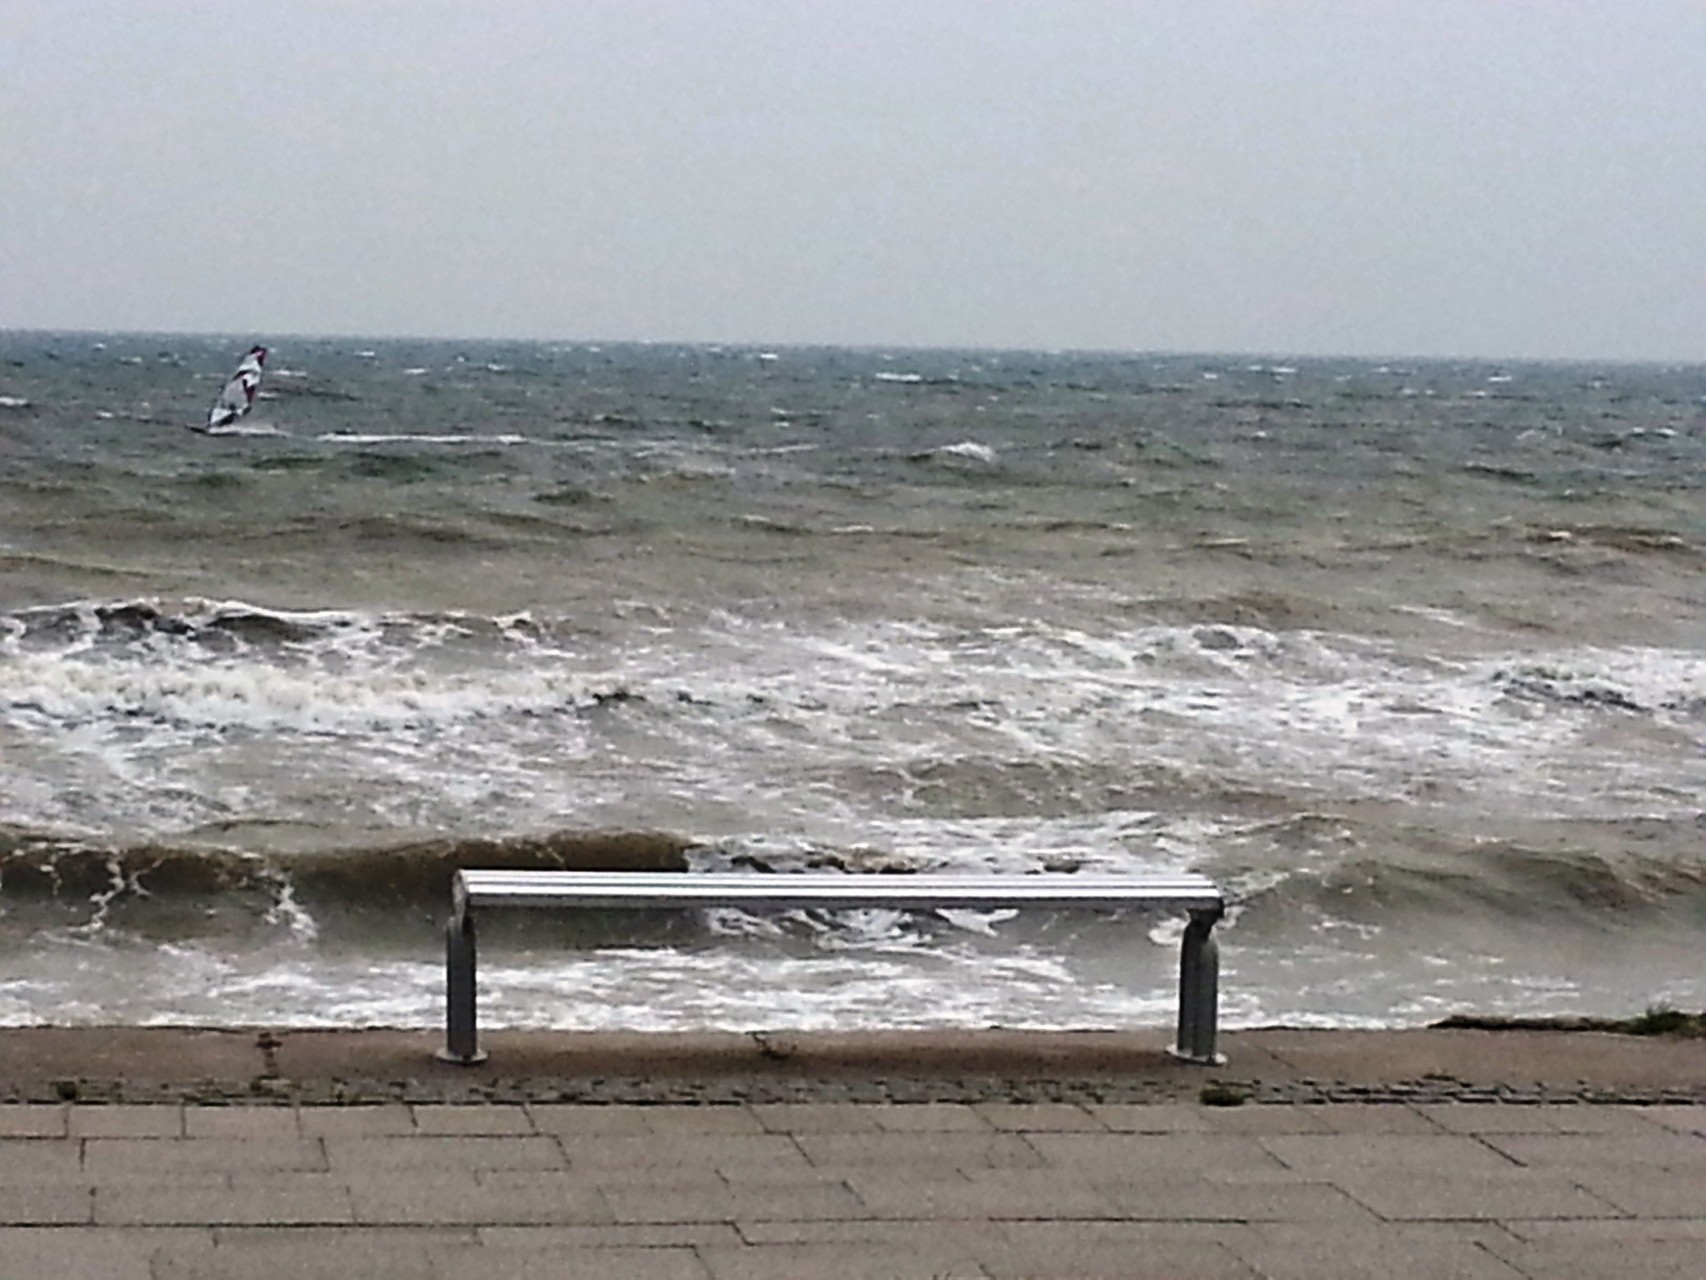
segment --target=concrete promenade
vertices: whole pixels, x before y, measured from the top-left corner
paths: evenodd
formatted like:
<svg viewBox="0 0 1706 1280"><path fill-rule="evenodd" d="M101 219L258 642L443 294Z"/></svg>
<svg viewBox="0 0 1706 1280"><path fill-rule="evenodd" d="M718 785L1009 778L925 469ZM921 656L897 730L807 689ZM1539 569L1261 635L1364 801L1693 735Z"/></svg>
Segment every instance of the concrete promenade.
<svg viewBox="0 0 1706 1280"><path fill-rule="evenodd" d="M1240 1032L1225 1036L1226 1066L1204 1070L1166 1059L1160 1034L1076 1033L707 1036L495 1035L482 1068L435 1063L431 1033L3 1029L0 1038L0 1276L161 1280L196 1277L993 1277L1625 1277L1706 1275L1706 1043L1560 1032Z"/></svg>

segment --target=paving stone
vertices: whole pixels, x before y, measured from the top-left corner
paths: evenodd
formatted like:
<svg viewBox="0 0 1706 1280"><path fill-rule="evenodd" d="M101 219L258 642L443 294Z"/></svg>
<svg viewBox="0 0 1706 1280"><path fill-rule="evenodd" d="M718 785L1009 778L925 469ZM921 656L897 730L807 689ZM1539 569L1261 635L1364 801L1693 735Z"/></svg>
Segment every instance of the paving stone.
<svg viewBox="0 0 1706 1280"><path fill-rule="evenodd" d="M81 1142L71 1139L8 1138L0 1140L0 1184L31 1184L49 1180L83 1180Z"/></svg>
<svg viewBox="0 0 1706 1280"><path fill-rule="evenodd" d="M1091 1222L1053 1222L1045 1220L1005 1222L987 1226L984 1238L1038 1246L1046 1250L1072 1239L1095 1239L1106 1243L1126 1245L1159 1242L1174 1244L1238 1242L1261 1228L1219 1222L1159 1221L1111 1219ZM1298 1229L1319 1233L1320 1228L1316 1224L1305 1224Z"/></svg>
<svg viewBox="0 0 1706 1280"><path fill-rule="evenodd" d="M258 1254L252 1250L234 1251L221 1250L209 1257L154 1257L143 1274L158 1280L326 1280L330 1276L340 1280L441 1280L445 1274L435 1253L424 1250L396 1250L381 1258L352 1258L343 1250L316 1247L311 1249L273 1248Z"/></svg>
<svg viewBox="0 0 1706 1280"><path fill-rule="evenodd" d="M348 1186L325 1175L305 1175L292 1179L225 1187L135 1183L95 1188L93 1217L97 1225L118 1225L335 1224L354 1222Z"/></svg>
<svg viewBox="0 0 1706 1280"><path fill-rule="evenodd" d="M887 1132L990 1132L992 1126L974 1107L965 1105L924 1103L873 1107L869 1109L878 1129Z"/></svg>
<svg viewBox="0 0 1706 1280"><path fill-rule="evenodd" d="M477 1242L495 1248L530 1249L590 1249L612 1247L647 1247L712 1245L734 1247L744 1242L733 1224L722 1222L688 1222L684 1223L622 1223L611 1225L481 1227L477 1229Z"/></svg>
<svg viewBox="0 0 1706 1280"><path fill-rule="evenodd" d="M693 1184L675 1185L648 1183L600 1184L614 1221L629 1223L726 1223L777 1220L796 1221L869 1217L867 1206L844 1184L825 1182L799 1185L754 1186Z"/></svg>
<svg viewBox="0 0 1706 1280"><path fill-rule="evenodd" d="M540 1133L555 1135L598 1136L645 1136L654 1133L649 1114L658 1108L642 1106L603 1106L568 1104L531 1104L527 1107L534 1129ZM760 1127L754 1122L753 1131L760 1131Z"/></svg>
<svg viewBox="0 0 1706 1280"><path fill-rule="evenodd" d="M711 1170L717 1178L731 1185L751 1188L772 1185L797 1185L835 1183L843 1181L850 1170L788 1165L784 1168L774 1168L760 1164L724 1166ZM671 1179L698 1174L700 1170L690 1167L682 1167L668 1171ZM621 1170L599 1170L597 1176L602 1180Z"/></svg>
<svg viewBox="0 0 1706 1280"><path fill-rule="evenodd" d="M434 1241L412 1242L398 1239L394 1232L367 1232L360 1228L345 1228L331 1236L319 1228L277 1228L255 1236L222 1238L214 1249L195 1251L169 1246L155 1249L152 1262L154 1280L328 1280L445 1280L436 1260L459 1247Z"/></svg>
<svg viewBox="0 0 1706 1280"><path fill-rule="evenodd" d="M786 1220L742 1221L736 1224L740 1237L749 1244L824 1243L874 1242L895 1247L921 1246L971 1252L989 1245L1002 1226L979 1219L954 1219L916 1220L863 1217L831 1220ZM1076 1231L1084 1229L1084 1222L1074 1221L1062 1225Z"/></svg>
<svg viewBox="0 0 1706 1280"><path fill-rule="evenodd" d="M1207 1133L1216 1131L1207 1113L1221 1109L1171 1104L1088 1104L1085 1109L1108 1130L1118 1132L1162 1134L1171 1133Z"/></svg>
<svg viewBox="0 0 1706 1280"><path fill-rule="evenodd" d="M847 1183L873 1216L902 1219L1107 1219L1119 1216L1111 1200L1089 1182L1063 1176L1053 1169L984 1169L967 1174L954 1170L932 1177L883 1170L849 1173Z"/></svg>
<svg viewBox="0 0 1706 1280"><path fill-rule="evenodd" d="M1436 1171L1455 1174L1496 1173L1512 1169L1513 1162L1475 1137L1450 1134L1338 1134L1327 1136L1302 1135L1265 1137L1256 1140L1289 1169L1317 1176L1364 1168L1396 1167L1415 1172Z"/></svg>
<svg viewBox="0 0 1706 1280"><path fill-rule="evenodd" d="M231 1188L235 1175L232 1171L219 1169L169 1169L150 1176L134 1170L117 1171L84 1181L95 1191L107 1188L139 1186L168 1188L175 1193L189 1195L197 1191L218 1192ZM241 1176L256 1177L268 1174L280 1177L327 1177L323 1171L258 1170Z"/></svg>
<svg viewBox="0 0 1706 1280"><path fill-rule="evenodd" d="M15 1137L33 1137L62 1138L68 1135L68 1108L61 1104L2 1104L0 1108L0 1138Z"/></svg>
<svg viewBox="0 0 1706 1280"><path fill-rule="evenodd" d="M1486 1220L1389 1222L1371 1219L1367 1222L1338 1224L1331 1229L1331 1239L1355 1242L1375 1242L1381 1240L1400 1240L1421 1245L1447 1241L1484 1242L1509 1238L1501 1223ZM1266 1247L1305 1244L1314 1245L1326 1238L1320 1225L1311 1223L1268 1222L1248 1225L1228 1240L1236 1248L1242 1248L1245 1241L1253 1247Z"/></svg>
<svg viewBox="0 0 1706 1280"><path fill-rule="evenodd" d="M217 1248L238 1244L249 1246L291 1243L318 1246L355 1240L364 1252L377 1252L387 1248L436 1248L452 1246L472 1247L480 1243L480 1229L473 1226L358 1226L254 1226L230 1225L213 1228L211 1235Z"/></svg>
<svg viewBox="0 0 1706 1280"><path fill-rule="evenodd" d="M1626 1212L1641 1217L1706 1219L1706 1177L1698 1170L1671 1170L1646 1167L1626 1167L1608 1170L1572 1168L1568 1175L1575 1183Z"/></svg>
<svg viewBox="0 0 1706 1280"><path fill-rule="evenodd" d="M756 1104L750 1109L766 1131L779 1134L814 1133L876 1132L880 1130L874 1108L829 1104L802 1103L798 1104Z"/></svg>
<svg viewBox="0 0 1706 1280"><path fill-rule="evenodd" d="M989 1273L956 1249L893 1248L867 1243L842 1244L830 1243L743 1246L737 1249L707 1247L696 1252L716 1280L859 1280L956 1280L986 1277Z"/></svg>
<svg viewBox="0 0 1706 1280"><path fill-rule="evenodd" d="M708 1188L721 1188L736 1184L737 1180L725 1176L723 1172L712 1166L688 1166L668 1169L655 1166L615 1166L603 1168L582 1168L570 1170L568 1175L587 1183L604 1187L637 1186L661 1186ZM515 1171L500 1171L476 1175L484 1182L499 1176L508 1176ZM790 1179L790 1181L822 1182L822 1178ZM764 1179L764 1185L772 1185L775 1179Z"/></svg>
<svg viewBox="0 0 1706 1280"><path fill-rule="evenodd" d="M423 1174L402 1178L383 1178L354 1182L350 1189L356 1222L372 1225L399 1225L403 1224L484 1226L508 1224L600 1224L614 1221L607 1199L599 1187L563 1174L541 1171L524 1180L497 1186L480 1183L469 1174L449 1174L433 1178Z"/></svg>
<svg viewBox="0 0 1706 1280"><path fill-rule="evenodd" d="M1562 1167L1601 1171L1610 1166L1639 1166L1688 1170L1689 1176L1706 1180L1706 1138L1658 1130L1645 1137L1628 1137L1570 1134L1526 1135L1488 1135L1483 1141L1525 1166L1555 1168Z"/></svg>
<svg viewBox="0 0 1706 1280"><path fill-rule="evenodd" d="M440 1136L424 1135L407 1137L324 1138L327 1162L333 1171L356 1173L378 1170L412 1170L443 1171L506 1168L563 1169L568 1164L555 1138L537 1135L495 1136Z"/></svg>
<svg viewBox="0 0 1706 1280"><path fill-rule="evenodd" d="M232 1137L267 1139L294 1139L301 1136L297 1113L293 1107L190 1107L183 1112L184 1135L191 1138Z"/></svg>
<svg viewBox="0 0 1706 1280"><path fill-rule="evenodd" d="M1042 1103L1034 1104L989 1102L973 1104L972 1109L998 1131L1019 1132L1106 1132L1106 1126L1094 1113L1083 1107L1069 1103Z"/></svg>
<svg viewBox="0 0 1706 1280"><path fill-rule="evenodd" d="M1155 1169L1116 1181L1094 1181L1099 1193L1114 1206L1117 1218L1212 1222L1300 1222L1377 1224L1370 1210L1332 1183L1288 1178L1255 1177L1237 1181L1188 1173L1170 1175Z"/></svg>
<svg viewBox="0 0 1706 1280"><path fill-rule="evenodd" d="M1488 1249L1481 1239L1447 1236L1416 1237L1389 1232L1375 1236L1359 1231L1348 1232L1328 1231L1309 1238L1290 1238L1281 1243L1232 1244L1228 1248L1266 1280L1367 1280L1371 1277L1401 1277L1405 1280L1527 1280L1525 1274Z"/></svg>
<svg viewBox="0 0 1706 1280"><path fill-rule="evenodd" d="M415 1132L424 1135L496 1135L529 1134L534 1132L532 1120L526 1108L518 1105L433 1105L413 1107Z"/></svg>
<svg viewBox="0 0 1706 1280"><path fill-rule="evenodd" d="M71 1137L175 1138L183 1136L184 1107L177 1105L124 1105L96 1106L84 1105L70 1108L67 1116L68 1132Z"/></svg>
<svg viewBox="0 0 1706 1280"><path fill-rule="evenodd" d="M751 1107L742 1106L650 1107L647 1119L651 1132L661 1135L675 1135L759 1134L767 1132Z"/></svg>
<svg viewBox="0 0 1706 1280"><path fill-rule="evenodd" d="M1365 1169L1335 1176L1333 1183L1381 1217L1393 1221L1438 1219L1585 1218L1622 1216L1622 1210L1582 1189L1570 1177L1527 1170L1515 1170L1502 1174L1411 1173L1400 1169Z"/></svg>
<svg viewBox="0 0 1706 1280"><path fill-rule="evenodd" d="M1183 1172L1268 1170L1281 1173L1287 1168L1260 1143L1287 1140L1216 1134L1106 1134L1029 1134L1025 1139L1051 1167L1061 1168L1087 1177L1110 1178L1157 1170ZM1322 1142L1330 1139L1299 1139Z"/></svg>
<svg viewBox="0 0 1706 1280"><path fill-rule="evenodd" d="M1325 1117L1326 1108L1287 1106L1259 1106L1245 1105L1234 1107L1204 1107L1201 1112L1208 1132L1249 1135L1324 1134L1333 1132Z"/></svg>
<svg viewBox="0 0 1706 1280"><path fill-rule="evenodd" d="M537 1131L567 1137L584 1136L609 1137L661 1135L765 1134L767 1130L750 1108L741 1106L646 1106L554 1104L531 1104L528 1109Z"/></svg>
<svg viewBox="0 0 1706 1280"><path fill-rule="evenodd" d="M176 1259L212 1252L212 1235L204 1229L118 1229L91 1227L36 1227L28 1228L0 1228L0 1275L9 1278L37 1277L41 1280L154 1280L154 1262L160 1256Z"/></svg>
<svg viewBox="0 0 1706 1280"><path fill-rule="evenodd" d="M1502 1220L1500 1224L1504 1231L1519 1239L1542 1241L1583 1240L1593 1242L1621 1242L1634 1247L1647 1240L1706 1240L1706 1217L1644 1217L1639 1218L1529 1220L1517 1219Z"/></svg>
<svg viewBox="0 0 1706 1280"><path fill-rule="evenodd" d="M1598 1242L1578 1240L1565 1241L1490 1243L1485 1247L1510 1263L1519 1275L1557 1280L1696 1280L1706 1274L1706 1240L1646 1240L1633 1248L1628 1240Z"/></svg>
<svg viewBox="0 0 1706 1280"><path fill-rule="evenodd" d="M1203 1231L1181 1237L1176 1224L1085 1224L1078 1232L1061 1232L1058 1224L1002 1224L999 1236L974 1254L990 1277L1119 1277L1123 1280L1253 1280L1254 1274L1224 1243Z"/></svg>
<svg viewBox="0 0 1706 1280"><path fill-rule="evenodd" d="M270 1169L326 1170L326 1155L319 1140L284 1139L273 1141L257 1141L234 1138L176 1139L108 1138L85 1140L83 1168L90 1181L109 1181L119 1177L154 1177L176 1173L251 1171Z"/></svg>
<svg viewBox="0 0 1706 1280"><path fill-rule="evenodd" d="M707 1280L712 1275L693 1247L634 1247L612 1246L588 1247L566 1254L560 1249L496 1248L484 1245L473 1250L447 1250L438 1257L440 1277L469 1277L488 1276L503 1280L560 1280L573 1276L597 1277L601 1280Z"/></svg>
<svg viewBox="0 0 1706 1280"><path fill-rule="evenodd" d="M1659 1105L1647 1107L1628 1108L1644 1120L1675 1132L1706 1135L1706 1105L1682 1105L1676 1106Z"/></svg>
<svg viewBox="0 0 1706 1280"><path fill-rule="evenodd" d="M398 1104L367 1106L327 1106L305 1107L298 1112L298 1124L303 1137L340 1137L408 1136L416 1132L413 1107Z"/></svg>
<svg viewBox="0 0 1706 1280"><path fill-rule="evenodd" d="M1626 1134L1634 1137L1655 1133L1655 1122L1641 1113L1647 1109L1577 1105L1442 1104L1418 1107L1420 1111L1441 1128L1454 1133L1486 1135L1555 1134Z"/></svg>
<svg viewBox="0 0 1706 1280"><path fill-rule="evenodd" d="M779 1170L807 1167L806 1159L792 1137L773 1134L748 1135L744 1134L720 1135L677 1134L665 1138L657 1136L631 1137L564 1136L558 1140L571 1168L592 1170L608 1168L646 1167L666 1170L691 1166L710 1168L750 1166Z"/></svg>
<svg viewBox="0 0 1706 1280"><path fill-rule="evenodd" d="M73 1181L49 1181L45 1182L11 1182L0 1186L0 1226L76 1225L92 1223L92 1194L89 1187Z"/></svg>
<svg viewBox="0 0 1706 1280"><path fill-rule="evenodd" d="M912 1166L944 1166L952 1168L1037 1167L1045 1163L1036 1150L1021 1135L993 1133L884 1133L870 1134L800 1134L793 1139L815 1167L836 1169L853 1168L875 1164L902 1169ZM1063 1138L1077 1135L1042 1135Z"/></svg>
<svg viewBox="0 0 1706 1280"><path fill-rule="evenodd" d="M1420 1108L1402 1104L1359 1104L1351 1103L1317 1107L1292 1108L1317 1115L1327 1132L1345 1134L1408 1134L1431 1135L1443 1132Z"/></svg>

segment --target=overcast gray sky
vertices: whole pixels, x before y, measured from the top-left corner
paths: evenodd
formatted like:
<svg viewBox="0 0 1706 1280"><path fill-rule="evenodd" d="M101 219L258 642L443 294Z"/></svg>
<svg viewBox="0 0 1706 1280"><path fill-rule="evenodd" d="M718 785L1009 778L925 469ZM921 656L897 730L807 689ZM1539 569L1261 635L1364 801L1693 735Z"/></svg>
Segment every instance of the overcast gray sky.
<svg viewBox="0 0 1706 1280"><path fill-rule="evenodd" d="M170 2L166 0L0 0L0 327L674 340L1706 360L1706 4L1696 0L1127 0L570 0Z"/></svg>

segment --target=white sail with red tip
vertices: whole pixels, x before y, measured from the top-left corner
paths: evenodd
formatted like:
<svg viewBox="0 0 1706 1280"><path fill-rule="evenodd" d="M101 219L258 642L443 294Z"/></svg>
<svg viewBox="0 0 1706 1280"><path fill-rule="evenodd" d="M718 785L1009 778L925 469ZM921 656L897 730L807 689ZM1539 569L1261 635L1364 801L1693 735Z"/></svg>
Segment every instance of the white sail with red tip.
<svg viewBox="0 0 1706 1280"><path fill-rule="evenodd" d="M266 346L256 345L245 356L210 408L204 431L217 431L228 427L250 411L263 375L264 363L268 353Z"/></svg>

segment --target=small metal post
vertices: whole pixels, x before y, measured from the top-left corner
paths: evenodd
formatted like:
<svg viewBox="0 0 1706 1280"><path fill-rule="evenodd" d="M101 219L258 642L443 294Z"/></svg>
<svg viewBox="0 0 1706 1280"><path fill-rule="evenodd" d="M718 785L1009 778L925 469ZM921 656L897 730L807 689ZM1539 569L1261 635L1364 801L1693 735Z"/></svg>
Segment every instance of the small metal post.
<svg viewBox="0 0 1706 1280"><path fill-rule="evenodd" d="M1206 1065L1218 1065L1226 1060L1216 1052L1218 1009L1218 945L1212 934L1213 926L1223 915L1223 908L1192 910L1184 934L1181 949L1180 994L1176 1042L1169 1052L1180 1059Z"/></svg>
<svg viewBox="0 0 1706 1280"><path fill-rule="evenodd" d="M476 1021L476 941L472 914L464 911L450 918L446 926L446 1046L435 1055L443 1060L464 1065L482 1063L488 1055L479 1048Z"/></svg>

